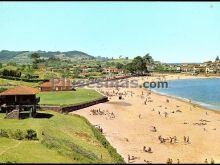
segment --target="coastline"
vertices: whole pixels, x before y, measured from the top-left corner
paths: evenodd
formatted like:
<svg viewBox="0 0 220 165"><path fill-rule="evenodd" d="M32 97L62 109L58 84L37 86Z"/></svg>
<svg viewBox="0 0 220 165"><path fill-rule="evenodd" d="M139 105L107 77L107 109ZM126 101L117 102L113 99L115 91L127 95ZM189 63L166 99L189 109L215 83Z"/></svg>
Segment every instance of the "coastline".
<svg viewBox="0 0 220 165"><path fill-rule="evenodd" d="M169 98L175 99L181 101L182 101L191 105L194 105L201 108L202 109L206 109L210 111L212 111L216 113L220 114L220 110L219 110L212 108L202 105L201 106L202 102L198 102L194 100L190 100L192 101L190 102L189 103L190 99L182 97L174 96L175 95L170 95L165 93L159 92L155 90L151 90L152 92L161 96L165 96ZM204 76L206 75L200 76L193 76L189 75L189 77L181 77L181 80L186 80L197 79L215 79L220 78L220 76ZM171 79L168 77L167 81L171 81L180 80L180 78L179 80L176 76L176 78ZM174 75L170 74L172 75L167 75L169 76ZM179 76L178 73L177 75Z"/></svg>
<svg viewBox="0 0 220 165"><path fill-rule="evenodd" d="M160 94L145 88L121 88L117 89L110 86L109 88L97 89L102 93L109 95L109 102L103 103L79 110L71 113L73 113L81 115L87 118L93 125L98 125L104 129L103 133L107 139L111 144L124 159L128 163L128 155L138 157L132 163L146 163L146 161L150 161L152 163L166 163L168 158L172 158L175 164L177 159L179 159L181 163L203 163L206 158L210 161L210 159L214 159L216 163L220 161L220 151L218 138L220 138L220 116L218 111L211 109L174 97ZM176 136L178 141L175 145L168 142L161 144L158 139L158 135L167 138ZM91 115L91 109L99 109L107 113L114 113L115 117L112 119L105 115ZM174 80L181 76L180 79L184 79L199 78L194 76L182 76L177 74L165 76L166 80ZM134 79L140 81L158 81L158 75L153 77L133 77L128 79ZM143 153L143 146L151 147L153 151L153 154ZM185 144L183 140L183 136L189 136L190 140L190 144ZM151 132L152 126L156 126L157 132ZM123 99L119 99L119 94L127 93L127 95L123 95ZM167 113L168 117L164 117L165 113ZM145 98L150 101L145 102ZM166 102L168 98L170 102Z"/></svg>
<svg viewBox="0 0 220 165"><path fill-rule="evenodd" d="M190 105L194 106L194 105L202 109L204 109L215 112L215 113L220 114L220 110L214 109L201 105L199 102L197 103L194 101L189 102L190 99L178 97L179 96L175 96L163 93L151 90L152 92L153 93L160 96L164 96L172 99L177 99L175 100L181 101Z"/></svg>

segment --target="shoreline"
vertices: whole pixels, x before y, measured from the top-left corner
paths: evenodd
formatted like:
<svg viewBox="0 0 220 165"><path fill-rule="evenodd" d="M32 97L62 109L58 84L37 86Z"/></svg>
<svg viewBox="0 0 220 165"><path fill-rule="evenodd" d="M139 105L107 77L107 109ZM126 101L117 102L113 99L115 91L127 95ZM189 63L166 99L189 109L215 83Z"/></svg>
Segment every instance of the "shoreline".
<svg viewBox="0 0 220 165"><path fill-rule="evenodd" d="M218 114L220 114L220 110L219 110L212 108L201 105L202 103L203 102L199 102L201 103L200 105L198 101L198 103L194 100L190 100L193 102L186 101L191 99L175 96L164 93L159 92L154 90L151 90L152 92L161 96L164 96L174 99L181 101L182 101L189 104L194 105L202 109L206 109L210 111L212 111ZM205 76L205 75L197 77L197 76L190 77L192 76L190 75L187 76L191 76L187 78L185 77L181 79L167 79L167 81L172 81L181 80L185 79L183 80L201 79L219 79L220 77L220 76ZM205 102L204 104L206 104Z"/></svg>
<svg viewBox="0 0 220 165"><path fill-rule="evenodd" d="M205 158L209 161L213 158L216 162L220 162L220 151L218 138L220 140L220 120L219 116L220 112L178 98L166 95L144 88L120 88L111 87L107 88L97 89L109 97L109 102L99 104L73 112L72 113L81 115L85 117L94 125L98 125L103 129L103 133L107 139L111 144L124 159L128 163L128 155L137 157L133 163L145 163L149 161L153 163L166 163L168 158L172 158L175 164L178 158L181 163L204 163ZM167 142L163 144L158 141L158 135L167 138L176 136L178 143L173 143ZM199 78L194 76L183 76L177 74L165 76L166 80L177 80L179 75L181 79ZM127 80L150 81L158 80L158 76L153 77L132 77ZM151 147L153 152L151 154L143 152L143 146ZM102 111L107 115L97 114L92 114L90 110L98 110ZM183 137L188 135L190 139L190 144L185 144ZM152 126L156 126L157 132L152 132ZM114 113L115 118L109 118L109 114ZM120 93L122 93L123 99L119 99ZM149 100L146 103L145 99ZM125 96L124 93L128 93Z"/></svg>
<svg viewBox="0 0 220 165"><path fill-rule="evenodd" d="M192 102L187 101L187 100L191 100L186 98L181 98L177 96L167 95L169 94L161 93L156 91L152 91L151 89L152 93L154 93L156 95L163 96L173 99L175 99L179 101L181 101L187 104L189 104L193 106L195 105L195 106L200 108L202 109L206 109L210 111L212 111L220 115L220 110L210 108L202 105L198 103L193 102L193 99Z"/></svg>

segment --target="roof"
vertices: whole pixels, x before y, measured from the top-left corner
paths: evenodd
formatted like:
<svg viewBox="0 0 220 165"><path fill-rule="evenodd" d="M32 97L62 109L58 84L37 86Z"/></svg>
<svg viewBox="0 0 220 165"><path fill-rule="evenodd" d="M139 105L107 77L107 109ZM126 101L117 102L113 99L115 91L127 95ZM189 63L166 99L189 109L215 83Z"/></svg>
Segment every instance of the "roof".
<svg viewBox="0 0 220 165"><path fill-rule="evenodd" d="M67 87L71 86L72 88L72 84L70 80L68 79L53 79L55 80L51 80L47 82L42 83L40 86L41 87L54 87L52 86L61 87Z"/></svg>
<svg viewBox="0 0 220 165"><path fill-rule="evenodd" d="M17 86L13 88L11 88L1 93L0 92L0 96L9 95L34 95L40 92L39 91L39 90L35 88L27 86L20 85L22 86Z"/></svg>

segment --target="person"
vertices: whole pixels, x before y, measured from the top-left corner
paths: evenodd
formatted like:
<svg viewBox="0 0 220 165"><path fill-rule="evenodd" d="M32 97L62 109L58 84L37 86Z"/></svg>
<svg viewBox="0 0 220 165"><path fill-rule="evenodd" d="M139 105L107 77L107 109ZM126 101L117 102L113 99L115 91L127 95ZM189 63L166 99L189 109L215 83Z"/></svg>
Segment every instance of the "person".
<svg viewBox="0 0 220 165"><path fill-rule="evenodd" d="M147 151L148 153L152 153L151 147L149 147Z"/></svg>
<svg viewBox="0 0 220 165"><path fill-rule="evenodd" d="M144 146L143 149L144 152L146 152L146 146Z"/></svg>
<svg viewBox="0 0 220 165"><path fill-rule="evenodd" d="M170 139L170 143L172 143L173 138L171 136Z"/></svg>
<svg viewBox="0 0 220 165"><path fill-rule="evenodd" d="M206 164L208 164L208 160L206 158L204 162Z"/></svg>
<svg viewBox="0 0 220 165"><path fill-rule="evenodd" d="M215 164L214 160L215 159L211 158L211 164Z"/></svg>
<svg viewBox="0 0 220 165"><path fill-rule="evenodd" d="M189 141L189 137L188 135L186 142L189 144L190 142Z"/></svg>
<svg viewBox="0 0 220 165"><path fill-rule="evenodd" d="M141 114L139 114L139 119L141 119Z"/></svg>
<svg viewBox="0 0 220 165"><path fill-rule="evenodd" d="M180 162L178 158L177 160L177 164L180 164Z"/></svg>
<svg viewBox="0 0 220 165"><path fill-rule="evenodd" d="M167 112L164 113L165 115L166 118L168 115L168 113Z"/></svg>
<svg viewBox="0 0 220 165"><path fill-rule="evenodd" d="M128 161L129 163L131 159L129 153L128 156Z"/></svg>

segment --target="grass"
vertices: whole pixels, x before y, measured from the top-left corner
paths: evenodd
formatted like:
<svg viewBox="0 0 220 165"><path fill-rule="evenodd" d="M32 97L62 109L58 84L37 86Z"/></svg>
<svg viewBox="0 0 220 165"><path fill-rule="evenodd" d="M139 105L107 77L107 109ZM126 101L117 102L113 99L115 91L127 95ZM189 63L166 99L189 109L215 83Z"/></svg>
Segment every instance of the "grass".
<svg viewBox="0 0 220 165"><path fill-rule="evenodd" d="M24 85L29 86L36 87L40 84L31 82L26 82L19 80L12 80L0 78L0 86L7 85L5 84L16 85Z"/></svg>
<svg viewBox="0 0 220 165"><path fill-rule="evenodd" d="M46 92L42 92L37 95L40 97L40 104L57 105L65 106L68 105L75 105L98 99L103 97L103 95L102 95L96 91L91 89L87 89L79 88L75 91L62 91Z"/></svg>
<svg viewBox="0 0 220 165"><path fill-rule="evenodd" d="M50 111L42 111L41 114L48 113L54 116L50 118L40 118L19 120L13 119L4 119L5 114L0 113L0 129L8 129L12 131L18 129L22 130L31 129L36 130L39 140L35 141L22 140L18 141L13 139L0 137L0 162L3 163L7 162L18 163L124 163L124 162L120 155L118 155L115 149L111 147L102 134L95 129L86 119L77 115L65 115Z"/></svg>

